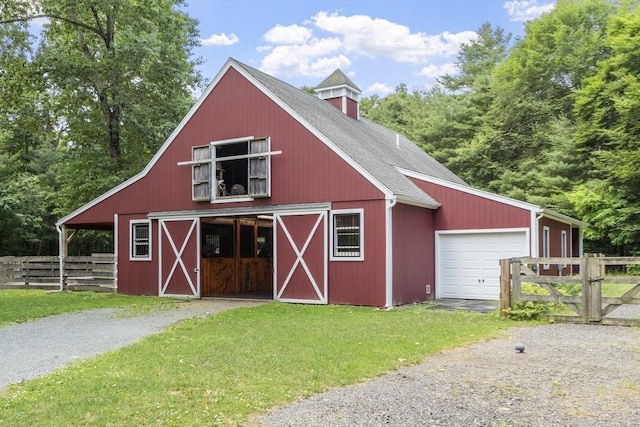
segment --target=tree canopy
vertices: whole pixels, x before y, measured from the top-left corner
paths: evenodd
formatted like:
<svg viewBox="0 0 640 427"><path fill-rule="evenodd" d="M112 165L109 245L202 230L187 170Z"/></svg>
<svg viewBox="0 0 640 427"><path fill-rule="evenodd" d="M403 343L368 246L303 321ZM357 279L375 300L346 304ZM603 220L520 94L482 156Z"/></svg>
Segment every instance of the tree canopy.
<svg viewBox="0 0 640 427"><path fill-rule="evenodd" d="M640 84L640 12L637 0L559 0L552 11L526 24L524 36L511 45L511 38L500 29L484 23L478 31L479 37L462 48L457 60L458 73L441 78L436 86L429 91L398 91L384 99L364 99L362 105L363 115L414 137L432 156L441 161L471 185L550 208L588 222L585 250L589 251L631 255L640 253Z"/></svg>
<svg viewBox="0 0 640 427"><path fill-rule="evenodd" d="M6 210L0 209L0 236L3 224L16 224L16 211L37 222L48 223L49 239L54 239L51 218L66 214L141 170L193 103L192 93L202 84L196 67L199 61L192 58L192 49L198 42L197 22L180 10L181 0L13 0L2 4L0 22L0 101L4 107L0 116L0 154L11 160L12 167L5 169L1 178L13 183L25 178L32 189L35 185L40 190L28 193L33 208L17 210L18 198L0 195L0 206L7 206ZM36 229L32 227L13 228L15 244L3 239L0 253L16 254L39 251L28 243ZM37 19L44 23L40 34L30 34L28 24ZM42 206L50 218L42 218Z"/></svg>
<svg viewBox="0 0 640 427"><path fill-rule="evenodd" d="M640 0L558 0L555 9L526 24L524 34L519 40L486 22L477 29L478 37L462 47L456 61L458 72L440 78L432 88L409 88L402 83L387 97L372 96L361 100L362 115L406 135L471 185L553 209L588 222L585 251L636 256L640 251ZM140 171L185 114L202 83L192 51L198 40L197 22L181 10L182 0L0 0L0 246L0 255L56 253L55 220ZM33 20L42 23L42 32L33 33Z"/></svg>

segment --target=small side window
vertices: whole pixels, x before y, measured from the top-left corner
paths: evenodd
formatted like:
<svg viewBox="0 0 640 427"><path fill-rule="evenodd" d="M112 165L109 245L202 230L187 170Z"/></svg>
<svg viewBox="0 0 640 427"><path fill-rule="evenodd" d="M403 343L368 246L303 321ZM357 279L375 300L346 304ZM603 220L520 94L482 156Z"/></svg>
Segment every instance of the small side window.
<svg viewBox="0 0 640 427"><path fill-rule="evenodd" d="M132 221L130 229L130 260L151 260L151 237L150 222L145 220L146 221Z"/></svg>
<svg viewBox="0 0 640 427"><path fill-rule="evenodd" d="M363 209L357 209L355 210L339 210L333 211L331 215L332 239L332 246L331 260L346 260L359 261L364 259L364 234Z"/></svg>

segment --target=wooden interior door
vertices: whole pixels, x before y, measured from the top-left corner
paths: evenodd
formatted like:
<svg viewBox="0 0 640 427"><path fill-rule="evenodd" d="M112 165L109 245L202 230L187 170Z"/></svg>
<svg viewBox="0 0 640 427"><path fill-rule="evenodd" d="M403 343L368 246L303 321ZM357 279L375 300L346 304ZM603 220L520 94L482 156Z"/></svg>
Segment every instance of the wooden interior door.
<svg viewBox="0 0 640 427"><path fill-rule="evenodd" d="M327 290L327 264L328 260L327 243L327 211L287 214L275 214L274 219L275 260L274 279L275 285L273 299L288 302L327 304L328 300Z"/></svg>

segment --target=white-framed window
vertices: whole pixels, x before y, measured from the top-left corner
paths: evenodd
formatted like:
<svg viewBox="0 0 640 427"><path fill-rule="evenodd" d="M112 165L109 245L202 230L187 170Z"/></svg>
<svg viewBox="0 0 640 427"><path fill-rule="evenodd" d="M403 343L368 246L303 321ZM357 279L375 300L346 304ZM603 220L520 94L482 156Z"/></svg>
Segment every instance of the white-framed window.
<svg viewBox="0 0 640 427"><path fill-rule="evenodd" d="M151 260L151 224L149 220L132 220L130 223L130 260Z"/></svg>
<svg viewBox="0 0 640 427"><path fill-rule="evenodd" d="M331 212L331 260L352 261L360 261L364 259L364 213L363 209L347 209L345 210L335 210Z"/></svg>
<svg viewBox="0 0 640 427"><path fill-rule="evenodd" d="M270 150L271 142L269 138L242 137L227 140L215 141L209 144L192 147L192 157L190 161L179 162L178 165L192 165L192 200L197 201L223 202L234 201L265 197L271 197L271 156L282 152Z"/></svg>
<svg viewBox="0 0 640 427"><path fill-rule="evenodd" d="M542 245L542 257L545 258L550 257L550 230L548 226L544 226L543 228ZM547 264L544 264L543 267L545 269L549 269L551 265Z"/></svg>

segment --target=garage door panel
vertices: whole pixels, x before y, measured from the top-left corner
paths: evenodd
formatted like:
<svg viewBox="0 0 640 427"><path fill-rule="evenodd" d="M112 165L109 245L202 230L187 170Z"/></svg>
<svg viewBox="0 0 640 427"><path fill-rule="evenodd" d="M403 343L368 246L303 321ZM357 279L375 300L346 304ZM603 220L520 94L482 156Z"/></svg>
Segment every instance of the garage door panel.
<svg viewBox="0 0 640 427"><path fill-rule="evenodd" d="M439 265L437 283L440 298L490 299L499 299L500 288L499 281L500 270L499 265L500 259L527 255L527 235L524 231L484 232L441 234L438 240Z"/></svg>

